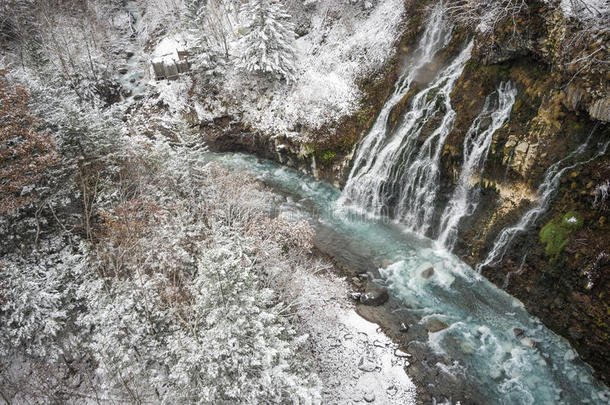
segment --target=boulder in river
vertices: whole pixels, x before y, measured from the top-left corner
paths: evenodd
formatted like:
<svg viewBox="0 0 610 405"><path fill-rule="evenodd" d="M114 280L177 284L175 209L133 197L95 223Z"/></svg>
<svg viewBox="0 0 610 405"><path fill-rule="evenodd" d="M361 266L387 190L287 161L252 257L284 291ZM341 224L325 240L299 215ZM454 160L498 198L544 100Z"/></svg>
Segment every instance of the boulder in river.
<svg viewBox="0 0 610 405"><path fill-rule="evenodd" d="M348 297L355 301L359 301L362 295L362 293L358 292L350 292Z"/></svg>
<svg viewBox="0 0 610 405"><path fill-rule="evenodd" d="M434 275L434 271L435 272L433 267L429 267L421 272L420 274L424 279L428 279Z"/></svg>
<svg viewBox="0 0 610 405"><path fill-rule="evenodd" d="M382 288L372 289L368 290L360 296L360 303L365 304L363 305L378 306L384 304L389 298L387 290Z"/></svg>
<svg viewBox="0 0 610 405"><path fill-rule="evenodd" d="M439 332L440 331L445 329L449 327L450 326L446 323L440 320L436 319L430 319L430 320L426 322L425 326L427 330L431 333Z"/></svg>
<svg viewBox="0 0 610 405"><path fill-rule="evenodd" d="M533 348L536 346L536 342L532 339L527 337L520 340L520 341L522 345L527 346Z"/></svg>
<svg viewBox="0 0 610 405"><path fill-rule="evenodd" d="M517 338L521 337L524 333L524 330L519 328L513 328L513 332L515 337Z"/></svg>

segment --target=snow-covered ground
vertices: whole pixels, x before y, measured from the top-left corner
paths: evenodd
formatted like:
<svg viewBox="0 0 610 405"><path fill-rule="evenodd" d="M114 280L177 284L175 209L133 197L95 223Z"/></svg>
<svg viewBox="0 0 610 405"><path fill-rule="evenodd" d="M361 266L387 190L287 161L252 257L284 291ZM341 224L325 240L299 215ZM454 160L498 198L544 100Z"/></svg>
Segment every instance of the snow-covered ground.
<svg viewBox="0 0 610 405"><path fill-rule="evenodd" d="M348 298L348 287L345 281L332 274L313 274L309 273L299 276L306 287L300 292L300 301L305 303L298 312L303 330L310 335L310 347L318 365L318 371L323 384L323 403L334 404L366 403L415 405L416 388L404 370L409 360L409 355L398 350L396 345L373 323L366 321L355 312L354 305Z"/></svg>

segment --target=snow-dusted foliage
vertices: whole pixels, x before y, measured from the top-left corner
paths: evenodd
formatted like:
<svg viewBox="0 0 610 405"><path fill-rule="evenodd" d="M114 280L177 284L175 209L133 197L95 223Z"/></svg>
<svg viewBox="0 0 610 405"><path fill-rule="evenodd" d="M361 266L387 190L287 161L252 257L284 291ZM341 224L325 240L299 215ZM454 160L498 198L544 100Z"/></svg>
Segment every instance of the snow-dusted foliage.
<svg viewBox="0 0 610 405"><path fill-rule="evenodd" d="M610 24L610 3L605 0L560 0L560 5L565 14L568 16L574 17L580 20L602 25L606 25Z"/></svg>
<svg viewBox="0 0 610 405"><path fill-rule="evenodd" d="M9 30L9 35L4 39L7 47L16 51L2 63L16 67L30 67L40 76L48 80L60 79L78 95L79 101L94 104L109 104L120 98L119 87L115 75L121 61L114 57L125 45L120 32L128 27L117 27L113 25L113 19L108 19L106 15L114 15L119 2L97 0L71 3L42 0L43 1L24 2L16 1L15 7L11 7L10 24L13 28Z"/></svg>
<svg viewBox="0 0 610 405"><path fill-rule="evenodd" d="M499 23L509 19L513 19L521 13L527 10L528 5L526 0L455 0L447 2L447 12L451 14L454 19L465 25L473 27L482 32L491 32Z"/></svg>
<svg viewBox="0 0 610 405"><path fill-rule="evenodd" d="M306 224L288 224L285 220L269 218L266 209L270 195L248 176L203 163L201 149L183 146L170 147L166 139L153 140L135 136L124 141L122 154L107 156L116 162L118 173L97 172L105 184L91 202L98 219L87 238L93 241L77 248L77 237L58 239L47 248L21 258L18 254L6 256L2 264L0 291L0 330L6 338L2 342L3 366L15 369L23 355L42 364L35 368L46 371L54 364L62 364L76 353L89 359L87 367L81 367L82 379L93 381L89 388L78 389L78 395L95 395L127 402L184 403L319 403L319 383L307 359L299 352L307 336L298 334L287 316L291 310L280 298L285 297L270 267L287 274L297 261L306 261L312 232ZM36 402L52 401L57 393L51 390ZM14 398L32 398L33 392L12 392ZM291 227L300 232L288 232Z"/></svg>
<svg viewBox="0 0 610 405"><path fill-rule="evenodd" d="M245 34L240 40L240 54L241 60L240 65L245 71L268 75L277 79L283 79L293 82L295 74L294 29L289 16L285 11L282 4L275 0L249 0L243 5L242 12L244 23L243 30Z"/></svg>
<svg viewBox="0 0 610 405"><path fill-rule="evenodd" d="M82 306L77 291L82 276L83 268L88 262L81 252L63 244L60 237L44 242L39 250L29 255L7 255L0 264L0 332L4 338L0 341L0 351L5 358L18 353L24 353L34 357L55 360L66 351L69 351L74 340L70 335L75 333L74 322Z"/></svg>
<svg viewBox="0 0 610 405"><path fill-rule="evenodd" d="M459 22L465 25L473 27L483 32L491 32L499 23L511 19L515 24L515 19L519 14L527 11L530 4L525 0L449 0L447 4L447 11ZM608 26L610 14L610 3L604 0L546 0L551 6L560 8L565 15L590 28L598 30Z"/></svg>
<svg viewBox="0 0 610 405"><path fill-rule="evenodd" d="M235 15L235 2L224 2L227 20L231 22L233 32L228 36L229 62L220 67L212 65L215 69L199 79L191 99L201 121L227 115L234 116L254 128L269 133L298 134L300 128L315 129L336 121L358 109L362 94L359 85L362 78L377 74L392 55L404 23L404 2L400 0L388 0L373 2L355 2L348 0L328 0L330 1L282 2L297 36L294 47L294 76L292 85L269 81L273 77L257 75L245 75L237 62L244 56L239 41L243 44L249 31L243 27L257 16L244 13L239 16ZM186 47L195 52L193 28L185 17L181 26L176 22L168 28L169 33L165 38L174 38L178 34L187 41ZM153 58L168 41L158 40L159 45L152 52ZM161 92L167 92L167 83L152 83Z"/></svg>
<svg viewBox="0 0 610 405"><path fill-rule="evenodd" d="M322 2L311 2L303 7L298 16L294 10L296 2L287 10L292 14L299 31L295 49L296 56L295 63L297 69L293 85L268 88L265 92L265 86L256 86L250 78L246 78L238 71L228 71L221 85L220 97L237 110L227 112L239 115L243 121L257 129L271 133L290 133L301 127L317 129L357 110L362 93L357 85L362 78L377 73L391 56L403 22L404 2L400 0L379 1L375 6L364 11L361 4L353 4L347 0L330 0ZM216 114L225 114L224 110Z"/></svg>
<svg viewBox="0 0 610 405"><path fill-rule="evenodd" d="M201 71L205 71L215 67L218 63L228 61L231 45L235 38L235 30L237 11L237 3L229 0L185 0L184 20L191 38L190 49L193 54L196 68Z"/></svg>
<svg viewBox="0 0 610 405"><path fill-rule="evenodd" d="M129 200L104 214L104 233L96 248L99 272L104 275L105 283L95 282L100 298L94 304L95 308L82 321L95 329L91 343L108 393L123 396L133 395L144 400L159 400L164 403L216 403L222 401L246 403L313 402L317 397L317 380L309 372L297 349L305 337L299 337L283 315L284 308L272 290L267 288L265 268L270 263L276 264L275 254L292 254L291 249L273 248L256 229L265 225L263 207L266 196L246 177L230 174L218 168L200 166L198 151L185 148L173 150L162 144L152 145L154 160L166 168L153 174Z"/></svg>

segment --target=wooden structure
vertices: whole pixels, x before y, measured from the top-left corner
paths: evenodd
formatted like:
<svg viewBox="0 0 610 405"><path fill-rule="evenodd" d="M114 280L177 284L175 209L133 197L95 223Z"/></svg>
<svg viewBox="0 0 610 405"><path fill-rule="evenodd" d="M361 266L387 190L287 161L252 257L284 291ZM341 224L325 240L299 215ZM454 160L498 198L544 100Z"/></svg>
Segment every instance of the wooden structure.
<svg viewBox="0 0 610 405"><path fill-rule="evenodd" d="M165 79L170 80L176 80L180 74L189 72L190 70L191 64L189 60L190 53L186 51L177 51L178 60L172 59L168 59L152 60L152 66L156 80L161 80Z"/></svg>

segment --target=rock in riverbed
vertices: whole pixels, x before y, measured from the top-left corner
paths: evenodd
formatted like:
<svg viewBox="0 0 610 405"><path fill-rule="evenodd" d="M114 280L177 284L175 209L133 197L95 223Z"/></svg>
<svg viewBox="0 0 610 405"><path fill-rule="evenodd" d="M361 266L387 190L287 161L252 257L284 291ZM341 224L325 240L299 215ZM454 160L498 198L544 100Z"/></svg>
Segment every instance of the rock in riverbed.
<svg viewBox="0 0 610 405"><path fill-rule="evenodd" d="M445 329L449 327L450 326L446 323L440 320L436 319L430 319L430 320L426 322L425 326L427 330L431 333L439 332L440 331Z"/></svg>
<svg viewBox="0 0 610 405"><path fill-rule="evenodd" d="M427 279L428 279L434 275L434 271L435 272L433 267L429 267L421 272L421 274L422 278Z"/></svg>
<svg viewBox="0 0 610 405"><path fill-rule="evenodd" d="M536 342L533 339L529 338L524 338L519 342L525 346L527 346L533 348L536 346Z"/></svg>
<svg viewBox="0 0 610 405"><path fill-rule="evenodd" d="M374 371L377 367L377 364L373 361L363 356L364 357L361 357L358 365L358 369L365 372L370 372Z"/></svg>
<svg viewBox="0 0 610 405"><path fill-rule="evenodd" d="M378 306L384 304L389 298L387 290L380 288L378 289L372 289L368 290L360 296L360 303L365 304L363 305Z"/></svg>

